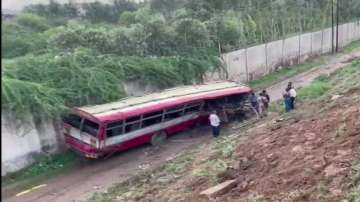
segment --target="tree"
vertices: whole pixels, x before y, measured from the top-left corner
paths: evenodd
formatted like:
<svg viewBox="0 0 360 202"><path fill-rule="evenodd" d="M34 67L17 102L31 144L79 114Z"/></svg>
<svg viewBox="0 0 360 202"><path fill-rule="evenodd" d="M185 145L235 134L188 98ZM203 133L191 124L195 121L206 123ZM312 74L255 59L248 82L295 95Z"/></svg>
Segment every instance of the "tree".
<svg viewBox="0 0 360 202"><path fill-rule="evenodd" d="M184 1L182 0L151 0L150 3L150 8L156 12L159 12L163 14L167 17L171 16L175 11L176 10L180 8L184 5Z"/></svg>
<svg viewBox="0 0 360 202"><path fill-rule="evenodd" d="M211 47L212 43L210 40L209 33L204 23L203 23L199 20L187 18L186 19L182 19L176 22L175 23L175 30L177 34L177 41L179 48L182 52L186 52L190 51L191 52L198 48L204 48Z"/></svg>
<svg viewBox="0 0 360 202"><path fill-rule="evenodd" d="M46 19L37 15L31 14L21 14L23 15L19 15L16 19L17 23L22 26L27 28L28 29L39 32L42 32L50 28L50 27Z"/></svg>
<svg viewBox="0 0 360 202"><path fill-rule="evenodd" d="M83 4L83 8L85 11L85 13L84 18L89 20L94 23L104 22L116 22L118 19L119 14L115 17L113 13L112 7L110 5L99 3L101 2L93 2L91 3L87 3Z"/></svg>

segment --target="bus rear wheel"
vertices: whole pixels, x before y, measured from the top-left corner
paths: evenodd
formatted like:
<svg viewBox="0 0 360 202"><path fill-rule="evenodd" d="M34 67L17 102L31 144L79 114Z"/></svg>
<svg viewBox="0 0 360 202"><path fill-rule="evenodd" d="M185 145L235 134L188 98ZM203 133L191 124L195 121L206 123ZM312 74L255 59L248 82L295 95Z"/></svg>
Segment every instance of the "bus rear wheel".
<svg viewBox="0 0 360 202"><path fill-rule="evenodd" d="M162 144L166 141L167 137L167 136L166 132L162 131L160 132L159 132L153 135L151 139L151 145L156 146L158 146Z"/></svg>

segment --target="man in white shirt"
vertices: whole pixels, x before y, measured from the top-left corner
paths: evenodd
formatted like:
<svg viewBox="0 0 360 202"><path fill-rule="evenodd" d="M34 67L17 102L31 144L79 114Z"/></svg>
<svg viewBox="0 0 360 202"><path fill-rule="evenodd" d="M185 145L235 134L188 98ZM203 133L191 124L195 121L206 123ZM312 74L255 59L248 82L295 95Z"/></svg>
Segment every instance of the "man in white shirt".
<svg viewBox="0 0 360 202"><path fill-rule="evenodd" d="M291 110L294 110L295 108L295 99L297 95L296 91L295 90L293 86L289 91L290 99L290 106Z"/></svg>
<svg viewBox="0 0 360 202"><path fill-rule="evenodd" d="M215 109L214 112L213 110L209 117L210 124L212 128L213 134L214 137L218 137L220 132L220 120L217 114L216 113Z"/></svg>

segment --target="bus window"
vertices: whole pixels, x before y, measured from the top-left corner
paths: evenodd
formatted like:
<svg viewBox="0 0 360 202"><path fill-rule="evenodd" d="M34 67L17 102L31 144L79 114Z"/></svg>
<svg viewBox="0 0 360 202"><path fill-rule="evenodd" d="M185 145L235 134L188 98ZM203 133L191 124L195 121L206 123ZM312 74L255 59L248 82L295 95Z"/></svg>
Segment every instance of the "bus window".
<svg viewBox="0 0 360 202"><path fill-rule="evenodd" d="M128 133L138 129L140 129L140 116L137 116L129 118L125 121L125 133Z"/></svg>
<svg viewBox="0 0 360 202"><path fill-rule="evenodd" d="M125 126L125 133L127 133L140 129L140 122L136 122L136 123L129 124Z"/></svg>
<svg viewBox="0 0 360 202"><path fill-rule="evenodd" d="M131 117L127 119L126 120L126 124L135 122L140 121L140 116L133 116L135 117Z"/></svg>
<svg viewBox="0 0 360 202"><path fill-rule="evenodd" d="M222 97L217 99L216 100L216 104L219 108L220 107L227 103L227 97Z"/></svg>
<svg viewBox="0 0 360 202"><path fill-rule="evenodd" d="M63 119L64 123L66 123L74 127L75 128L79 129L80 127L82 118L76 115L72 114L68 116Z"/></svg>
<svg viewBox="0 0 360 202"><path fill-rule="evenodd" d="M218 108L219 107L216 101L217 100L209 100L205 102L204 107L204 111L211 111Z"/></svg>
<svg viewBox="0 0 360 202"><path fill-rule="evenodd" d="M144 115L143 118L142 126L143 128L146 127L153 125L157 123L160 123L162 121L162 117L163 111L159 111L150 113Z"/></svg>
<svg viewBox="0 0 360 202"><path fill-rule="evenodd" d="M189 114L197 112L201 111L200 110L201 104L195 104L197 105L192 105L188 106L185 110L185 114Z"/></svg>
<svg viewBox="0 0 360 202"><path fill-rule="evenodd" d="M167 111L165 114L165 121L177 118L182 116L183 115L184 107L185 106L180 106L182 107L178 107L168 110Z"/></svg>
<svg viewBox="0 0 360 202"><path fill-rule="evenodd" d="M240 95L230 95L232 96L228 96L228 103L232 104L236 103L240 103L242 99L242 96Z"/></svg>
<svg viewBox="0 0 360 202"><path fill-rule="evenodd" d="M98 130L99 129L99 125L96 123L89 120L85 119L82 127L82 131L83 131L93 136L97 136Z"/></svg>
<svg viewBox="0 0 360 202"><path fill-rule="evenodd" d="M123 134L123 121L121 121L123 120L119 121L108 124L106 132L107 136L107 137L111 137Z"/></svg>

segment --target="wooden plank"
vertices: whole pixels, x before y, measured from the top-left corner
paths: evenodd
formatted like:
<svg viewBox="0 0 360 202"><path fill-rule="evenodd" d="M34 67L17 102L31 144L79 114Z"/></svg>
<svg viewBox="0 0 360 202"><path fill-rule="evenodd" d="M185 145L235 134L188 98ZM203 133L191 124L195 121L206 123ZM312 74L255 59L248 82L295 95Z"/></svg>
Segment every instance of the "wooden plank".
<svg viewBox="0 0 360 202"><path fill-rule="evenodd" d="M235 179L233 180L228 180L222 183L208 189L201 192L200 195L213 197L216 196L223 194L224 194L230 190L237 185L237 180Z"/></svg>

